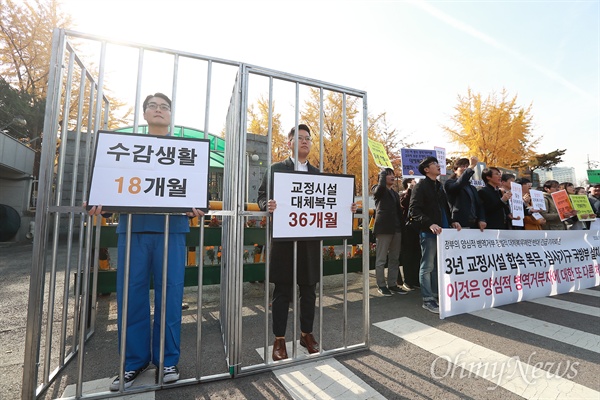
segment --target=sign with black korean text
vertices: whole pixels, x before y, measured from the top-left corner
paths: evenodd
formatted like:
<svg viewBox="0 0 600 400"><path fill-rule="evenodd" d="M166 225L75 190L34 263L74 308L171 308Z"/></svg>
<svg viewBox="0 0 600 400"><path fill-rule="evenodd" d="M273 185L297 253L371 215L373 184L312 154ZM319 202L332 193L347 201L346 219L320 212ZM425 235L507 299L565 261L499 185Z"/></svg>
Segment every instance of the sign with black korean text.
<svg viewBox="0 0 600 400"><path fill-rule="evenodd" d="M440 310L440 318L558 294L567 293L600 285L600 230L578 231L559 230L555 231L521 230L462 230L444 229L437 239L438 253L438 271Z"/></svg>
<svg viewBox="0 0 600 400"><path fill-rule="evenodd" d="M99 131L98 134L89 193L88 206L102 205L103 211L138 212L183 212L190 211L192 207L204 210L208 209L208 187L209 153L210 144L208 140Z"/></svg>
<svg viewBox="0 0 600 400"><path fill-rule="evenodd" d="M418 166L424 158L431 156L434 157L438 156L436 150L423 149L401 148L401 154L402 176L405 177L425 177L418 171ZM410 173L412 170L412 174Z"/></svg>
<svg viewBox="0 0 600 400"><path fill-rule="evenodd" d="M273 172L273 198L276 202L277 206L273 213L273 239L281 239L294 240L311 239L311 240L334 237L338 238L351 237L353 217L351 207L354 200L354 176L346 175L315 174L299 172Z"/></svg>
<svg viewBox="0 0 600 400"><path fill-rule="evenodd" d="M511 210L512 216L516 219L511 220L512 225L522 227L524 226L524 206L522 192L522 187L519 183L511 182L511 188L512 196L509 202Z"/></svg>

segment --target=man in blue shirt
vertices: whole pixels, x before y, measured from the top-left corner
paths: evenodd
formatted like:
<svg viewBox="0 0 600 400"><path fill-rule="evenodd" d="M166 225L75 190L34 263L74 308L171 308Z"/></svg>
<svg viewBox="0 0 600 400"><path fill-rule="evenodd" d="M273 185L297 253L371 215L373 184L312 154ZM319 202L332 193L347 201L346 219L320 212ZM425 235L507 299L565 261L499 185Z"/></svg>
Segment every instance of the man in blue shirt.
<svg viewBox="0 0 600 400"><path fill-rule="evenodd" d="M129 388L137 376L145 370L151 362L158 368L160 361L160 327L164 245L165 216L158 214L136 214L132 216L127 317L127 327L124 378L124 388ZM186 235L189 231L189 218L205 215L202 211L194 208L186 215L172 215L169 219L169 229L167 273L166 312L163 383L172 383L179 379L180 336L186 253ZM148 135L168 136L171 122L171 100L162 93L147 96L143 104L144 118L148 123ZM123 214L117 227L118 239L117 299L118 311L119 349L121 348L122 315L128 222L128 218ZM154 284L154 321L151 329L150 300L149 293L151 276ZM110 391L118 391L120 384L118 375L110 385ZM89 215L100 215L102 207L98 205L89 211Z"/></svg>

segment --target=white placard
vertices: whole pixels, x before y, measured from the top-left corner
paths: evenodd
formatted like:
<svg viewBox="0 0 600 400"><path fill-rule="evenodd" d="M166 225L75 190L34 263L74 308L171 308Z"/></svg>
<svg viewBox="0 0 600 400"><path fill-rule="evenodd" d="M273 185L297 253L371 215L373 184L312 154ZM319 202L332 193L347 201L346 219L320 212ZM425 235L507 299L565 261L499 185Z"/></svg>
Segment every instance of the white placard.
<svg viewBox="0 0 600 400"><path fill-rule="evenodd" d="M435 146L434 149L436 152L436 158L438 159L438 163L440 167L440 175L445 176L447 173L447 167L446 152L445 148Z"/></svg>
<svg viewBox="0 0 600 400"><path fill-rule="evenodd" d="M343 175L314 174L298 172L273 172L273 197L277 204L276 208L273 213L273 239L315 239L335 237L351 237L353 217L351 210L354 197L354 176Z"/></svg>
<svg viewBox="0 0 600 400"><path fill-rule="evenodd" d="M440 312L440 318L547 296L570 292L600 285L599 253L600 243L600 230L590 231L486 230L482 233L478 230L462 230L444 229L437 239Z"/></svg>
<svg viewBox="0 0 600 400"><path fill-rule="evenodd" d="M193 207L206 210L208 205L209 140L194 139L99 131L98 134L89 193L88 206L102 205L104 211L139 212L188 212Z"/></svg>
<svg viewBox="0 0 600 400"><path fill-rule="evenodd" d="M511 190L512 196L509 202L513 218L516 218L520 217L520 219L513 219L511 222L513 226L517 226L524 227L524 205L522 195L522 188L520 184L511 181Z"/></svg>
<svg viewBox="0 0 600 400"><path fill-rule="evenodd" d="M535 210L541 210L546 211L546 207L544 199L543 192L538 190L530 189L530 192L532 207Z"/></svg>

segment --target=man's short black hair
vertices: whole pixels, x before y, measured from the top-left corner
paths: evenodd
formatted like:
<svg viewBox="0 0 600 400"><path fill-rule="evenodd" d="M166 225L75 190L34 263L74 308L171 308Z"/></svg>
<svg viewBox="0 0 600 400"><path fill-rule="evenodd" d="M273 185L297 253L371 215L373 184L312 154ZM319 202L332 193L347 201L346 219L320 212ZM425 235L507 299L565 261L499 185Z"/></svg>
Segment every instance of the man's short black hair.
<svg viewBox="0 0 600 400"><path fill-rule="evenodd" d="M418 166L418 168L419 172L423 175L427 175L426 174L424 170L432 163L438 163L438 159L437 158L432 156L427 156L429 157L424 158Z"/></svg>
<svg viewBox="0 0 600 400"><path fill-rule="evenodd" d="M470 160L466 158L461 158L457 160L456 160L453 165L453 170L455 170L462 166L469 166L470 164Z"/></svg>
<svg viewBox="0 0 600 400"><path fill-rule="evenodd" d="M405 190L408 189L409 184L413 181L414 181L414 178L406 178L402 180L402 185Z"/></svg>
<svg viewBox="0 0 600 400"><path fill-rule="evenodd" d="M482 175L483 182L487 184L487 182L492 176L494 171L500 172L500 170L496 167L488 167L483 170L481 175Z"/></svg>
<svg viewBox="0 0 600 400"><path fill-rule="evenodd" d="M311 133L310 128L305 124L299 124L298 127L298 131L303 130L307 132L308 132L309 136ZM295 132L295 127L292 127L292 128L288 134L288 140L292 140L294 138Z"/></svg>
<svg viewBox="0 0 600 400"><path fill-rule="evenodd" d="M514 174L508 173L503 173L501 176L501 180L502 182L506 182L510 179L514 179L516 178Z"/></svg>
<svg viewBox="0 0 600 400"><path fill-rule="evenodd" d="M157 97L162 99L166 101L171 108L172 104L172 103L169 97L162 93L158 92L157 93L150 95L147 96L143 103L143 110L145 113L148 104L151 98Z"/></svg>
<svg viewBox="0 0 600 400"><path fill-rule="evenodd" d="M522 185L528 184L532 182L527 178L523 177L521 177L517 179L516 178L515 183Z"/></svg>

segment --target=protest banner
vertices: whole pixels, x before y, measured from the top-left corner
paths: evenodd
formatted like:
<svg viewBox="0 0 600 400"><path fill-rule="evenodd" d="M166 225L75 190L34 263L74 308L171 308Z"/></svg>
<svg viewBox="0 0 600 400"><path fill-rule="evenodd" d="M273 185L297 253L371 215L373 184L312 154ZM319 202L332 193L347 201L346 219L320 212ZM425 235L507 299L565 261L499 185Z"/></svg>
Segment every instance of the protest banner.
<svg viewBox="0 0 600 400"><path fill-rule="evenodd" d="M101 205L104 211L132 212L152 212L157 213L190 211L192 207L204 210L208 209L209 140L98 131L89 191L88 206Z"/></svg>
<svg viewBox="0 0 600 400"><path fill-rule="evenodd" d="M376 165L381 168L389 168L393 169L393 166L389 158L384 146L380 143L374 140L368 139L368 145L371 153L374 159Z"/></svg>
<svg viewBox="0 0 600 400"><path fill-rule="evenodd" d="M445 148L435 146L434 149L436 152L436 157L440 166L440 175L445 176L447 173L447 167L446 152Z"/></svg>
<svg viewBox="0 0 600 400"><path fill-rule="evenodd" d="M569 197L572 203L573 209L577 211L577 217L579 221L593 221L596 217L591 205L590 201L586 195L578 195L571 194Z"/></svg>
<svg viewBox="0 0 600 400"><path fill-rule="evenodd" d="M421 161L425 158L430 156L437 157L437 152L434 150L404 148L401 149L401 151L402 177L424 177L418 170L418 166ZM414 174L409 174L411 170Z"/></svg>
<svg viewBox="0 0 600 400"><path fill-rule="evenodd" d="M314 240L333 237L348 238L352 236L352 226L353 218L351 207L354 197L354 176L348 175L316 174L297 172L273 172L273 198L276 202L277 206L273 213L273 239L299 240L306 239Z"/></svg>
<svg viewBox="0 0 600 400"><path fill-rule="evenodd" d="M486 231L444 229L438 237L438 273L440 308L440 319L451 316L528 300L575 291L600 285L600 270L598 260L600 256L600 231L564 231L484 230Z"/></svg>
<svg viewBox="0 0 600 400"><path fill-rule="evenodd" d="M569 196L565 190L561 190L550 194L551 195L558 212L561 221L564 221L571 217L566 216L566 214L574 210L570 201Z"/></svg>
<svg viewBox="0 0 600 400"><path fill-rule="evenodd" d="M530 189L530 195L531 199L532 207L535 210L541 210L546 211L546 207L544 199L543 192L538 190L532 189Z"/></svg>
<svg viewBox="0 0 600 400"><path fill-rule="evenodd" d="M511 220L512 225L522 227L524 226L524 206L522 194L522 187L519 183L511 182L511 190L512 196L509 202L511 210L511 213L514 219Z"/></svg>

